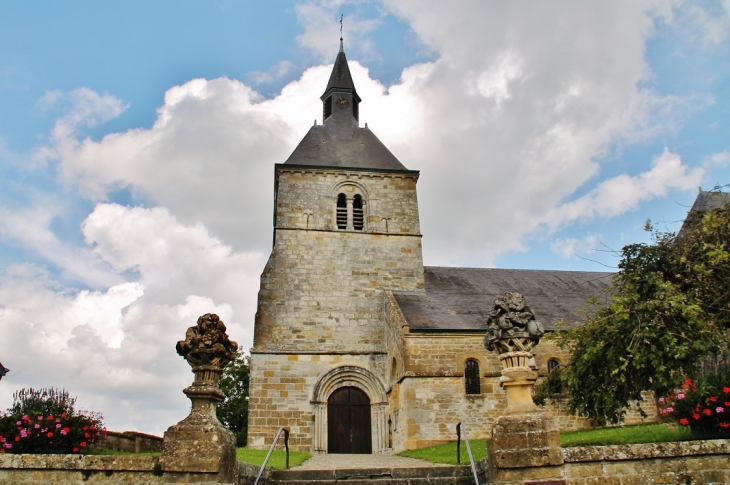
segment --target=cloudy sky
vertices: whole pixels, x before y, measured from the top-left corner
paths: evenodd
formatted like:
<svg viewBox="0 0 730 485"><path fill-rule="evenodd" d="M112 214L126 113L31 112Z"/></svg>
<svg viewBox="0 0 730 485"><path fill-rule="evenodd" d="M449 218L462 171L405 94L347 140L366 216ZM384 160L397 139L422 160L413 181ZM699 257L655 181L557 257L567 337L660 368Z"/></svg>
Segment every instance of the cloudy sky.
<svg viewBox="0 0 730 485"><path fill-rule="evenodd" d="M264 2L232 0L91 2L26 1L0 2L0 361L12 371L0 383L0 409L10 406L13 391L23 387L64 387L79 398L80 407L103 412L110 429L160 433L186 415L190 405L181 390L192 381L188 366L174 351L174 344L203 312L218 312L241 347L250 348L258 279L270 250L274 163L283 162L314 121L322 123L320 99L337 52L340 14L344 14L345 49L362 103L360 117L409 169L420 170L419 193L425 263L431 265L607 271L616 266L616 253L624 244L649 240L643 228L648 218L660 229L676 230L699 190L730 183L730 1L518 1L328 0Z"/></svg>

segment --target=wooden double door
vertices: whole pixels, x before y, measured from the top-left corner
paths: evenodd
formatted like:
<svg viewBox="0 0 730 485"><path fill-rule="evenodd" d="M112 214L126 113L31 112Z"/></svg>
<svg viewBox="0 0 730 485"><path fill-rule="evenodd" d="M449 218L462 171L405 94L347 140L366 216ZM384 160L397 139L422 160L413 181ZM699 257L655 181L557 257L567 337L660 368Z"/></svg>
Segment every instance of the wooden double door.
<svg viewBox="0 0 730 485"><path fill-rule="evenodd" d="M363 391L355 387L343 387L332 393L328 399L328 453L337 454L372 454L371 411L369 398Z"/></svg>

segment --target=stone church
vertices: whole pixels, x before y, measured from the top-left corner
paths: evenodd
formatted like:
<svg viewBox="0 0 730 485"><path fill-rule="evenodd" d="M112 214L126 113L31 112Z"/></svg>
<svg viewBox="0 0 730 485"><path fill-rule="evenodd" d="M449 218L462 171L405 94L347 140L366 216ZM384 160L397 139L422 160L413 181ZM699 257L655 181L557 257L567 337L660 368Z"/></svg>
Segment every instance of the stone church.
<svg viewBox="0 0 730 485"><path fill-rule="evenodd" d="M506 408L506 397L498 383L501 369L496 355L486 352L483 343L487 319L495 298L509 290L523 293L540 321L549 332L557 321L578 322L587 300L609 284L611 273L430 267L423 266L417 190L419 172L405 167L367 126L359 127L359 98L341 45L323 96L323 125L314 124L286 161L275 166L274 248L262 274L251 354L248 447L268 448L280 426L289 428L291 449L315 453L390 453L455 440L456 424L463 421L472 439L487 438L493 422ZM567 355L546 340L537 347L534 364L542 376L566 361ZM576 429L589 424L566 413L564 396L555 395L545 409L559 419L562 429Z"/></svg>

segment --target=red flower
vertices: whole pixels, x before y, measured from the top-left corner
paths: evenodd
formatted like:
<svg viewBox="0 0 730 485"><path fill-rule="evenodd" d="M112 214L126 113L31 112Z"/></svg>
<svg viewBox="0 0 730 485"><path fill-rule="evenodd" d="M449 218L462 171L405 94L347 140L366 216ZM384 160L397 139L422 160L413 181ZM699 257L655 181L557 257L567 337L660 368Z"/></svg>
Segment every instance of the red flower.
<svg viewBox="0 0 730 485"><path fill-rule="evenodd" d="M705 409L701 412L707 416L710 416L711 414L711 410L709 409Z"/></svg>
<svg viewBox="0 0 730 485"><path fill-rule="evenodd" d="M67 433L71 431L72 430L68 427L64 427L63 430Z"/></svg>
<svg viewBox="0 0 730 485"><path fill-rule="evenodd" d="M724 422L726 423L721 423L718 425L722 428L726 429L730 427L730 423L728 423Z"/></svg>
<svg viewBox="0 0 730 485"><path fill-rule="evenodd" d="M684 418L681 418L679 421L680 424L684 426L687 426L689 423L688 419Z"/></svg>
<svg viewBox="0 0 730 485"><path fill-rule="evenodd" d="M730 393L730 387L724 387L723 389L723 393L727 394Z"/></svg>
<svg viewBox="0 0 730 485"><path fill-rule="evenodd" d="M709 402L715 402L717 401L717 397L713 396L710 396L709 400L711 401Z"/></svg>
<svg viewBox="0 0 730 485"><path fill-rule="evenodd" d="M54 433L49 431L46 436L49 438L53 437Z"/></svg>
<svg viewBox="0 0 730 485"><path fill-rule="evenodd" d="M91 436L88 432L84 434L85 439L86 438L90 438Z"/></svg>
<svg viewBox="0 0 730 485"><path fill-rule="evenodd" d="M74 447L73 450L74 453L77 453L81 450L77 447Z"/></svg>
<svg viewBox="0 0 730 485"><path fill-rule="evenodd" d="M16 436L15 439L16 442L19 442L20 440L20 436Z"/></svg>
<svg viewBox="0 0 730 485"><path fill-rule="evenodd" d="M693 419L698 420L700 419L700 415L697 413L693 413L692 415Z"/></svg>
<svg viewBox="0 0 730 485"><path fill-rule="evenodd" d="M88 426L84 426L83 429L85 431L87 431L89 429Z"/></svg>
<svg viewBox="0 0 730 485"><path fill-rule="evenodd" d="M87 443L85 442L81 442L80 445L82 447L86 447Z"/></svg>

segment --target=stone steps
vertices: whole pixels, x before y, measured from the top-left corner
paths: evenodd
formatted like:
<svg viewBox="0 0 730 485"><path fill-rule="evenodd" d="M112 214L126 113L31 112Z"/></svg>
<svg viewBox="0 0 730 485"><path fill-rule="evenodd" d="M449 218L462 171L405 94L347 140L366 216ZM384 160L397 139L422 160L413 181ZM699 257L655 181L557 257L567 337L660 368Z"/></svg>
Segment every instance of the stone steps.
<svg viewBox="0 0 730 485"><path fill-rule="evenodd" d="M390 468L370 468L326 470L293 470L272 472L270 483L278 483L284 485L344 484L351 485L377 484L412 485L474 485L474 480L470 467L462 466L442 467Z"/></svg>

